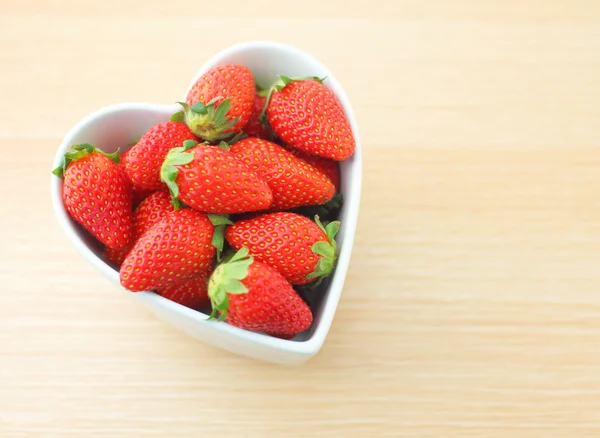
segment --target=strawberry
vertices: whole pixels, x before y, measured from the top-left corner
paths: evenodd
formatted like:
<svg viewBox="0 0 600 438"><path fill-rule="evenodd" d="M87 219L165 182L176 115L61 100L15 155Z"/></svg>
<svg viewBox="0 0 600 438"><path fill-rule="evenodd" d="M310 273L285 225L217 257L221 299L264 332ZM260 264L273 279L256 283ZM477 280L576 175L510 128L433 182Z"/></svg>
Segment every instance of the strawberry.
<svg viewBox="0 0 600 438"><path fill-rule="evenodd" d="M288 150L294 155L316 168L326 175L331 180L337 192L340 188L340 169L339 162L337 161L309 154L290 146L287 150Z"/></svg>
<svg viewBox="0 0 600 438"><path fill-rule="evenodd" d="M166 298L177 303L198 311L210 303L207 290L208 288L208 280L213 270L209 269L201 274L183 282L157 290L157 293Z"/></svg>
<svg viewBox="0 0 600 438"><path fill-rule="evenodd" d="M163 165L161 172L162 178L169 188L174 200L179 200L197 210L209 213L237 213L261 210L267 208L271 205L273 197L270 189L266 182L230 152L219 147L186 142L183 147L173 149L168 155Z"/></svg>
<svg viewBox="0 0 600 438"><path fill-rule="evenodd" d="M159 191L153 193L142 201L134 213L134 233L137 237L141 237L143 235L158 222L162 220L165 216L174 211L174 208L171 202L170 193Z"/></svg>
<svg viewBox="0 0 600 438"><path fill-rule="evenodd" d="M141 236L127 256L120 270L120 282L127 289L135 292L161 289L191 278L211 267L215 253L215 248L211 243L213 237L214 227L206 215L191 209L181 209L167 215Z"/></svg>
<svg viewBox="0 0 600 438"><path fill-rule="evenodd" d="M136 241L132 240L123 247L118 249L106 247L105 252L107 261L111 264L116 267L120 267L131 249Z"/></svg>
<svg viewBox="0 0 600 438"><path fill-rule="evenodd" d="M236 251L247 246L251 255L259 261L267 264L278 270L291 284L298 285L306 284L315 280L320 281L331 273L335 264L336 252L335 236L339 228L340 223L336 221L329 223L325 229L317 217L315 217L316 223L305 217L294 213L284 212L276 212L237 222L226 230L225 238Z"/></svg>
<svg viewBox="0 0 600 438"><path fill-rule="evenodd" d="M265 115L274 133L286 143L305 152L340 161L345 160L353 154L355 149L355 142L349 122L341 105L332 91L324 85L320 79L315 77L303 78L291 78L281 75L279 80L274 84L267 102Z"/></svg>
<svg viewBox="0 0 600 438"><path fill-rule="evenodd" d="M145 132L137 143L128 151L125 166L126 171L130 179L134 185L140 188L156 190L165 188L160 178L160 169L165 158L171 149L181 146L185 140L197 140L196 136L190 130L184 123L168 121L155 125Z"/></svg>
<svg viewBox="0 0 600 438"><path fill-rule="evenodd" d="M193 85L187 95L186 102L181 104L184 109L185 119L193 132L203 139L211 142L226 138L233 133L241 131L247 124L252 114L255 94L255 84L253 76L250 70L243 66L230 64L215 67L203 74Z"/></svg>
<svg viewBox="0 0 600 438"><path fill-rule="evenodd" d="M117 249L123 247L132 239L133 227L131 185L119 164L119 151L112 154L107 154L91 145L86 144L72 146L72 151L67 152L64 157L62 165L52 171L56 176L64 178L63 191L63 201L66 209L73 219L81 225L105 246Z"/></svg>
<svg viewBox="0 0 600 438"><path fill-rule="evenodd" d="M132 190L132 207L135 208L147 197L151 194L156 192L156 190L148 189L143 189L137 186L133 185Z"/></svg>
<svg viewBox="0 0 600 438"><path fill-rule="evenodd" d="M230 150L232 154L264 179L269 186L273 194L272 210L284 210L299 206L324 204L335 195L335 187L326 175L277 144L257 138L245 138L231 146Z"/></svg>
<svg viewBox="0 0 600 438"><path fill-rule="evenodd" d="M300 207L288 210L290 212L296 213L309 218L310 220L316 216L319 216L319 219L324 222L330 222L335 220L339 217L343 203L343 194L338 192L331 200L324 204L317 206L310 206ZM241 218L236 219L240 220Z"/></svg>
<svg viewBox="0 0 600 438"><path fill-rule="evenodd" d="M224 320L232 325L246 330L262 332L271 335L288 339L309 328L312 323L313 317L309 307L277 270L248 256L248 248L242 248L226 262L219 265L209 279L208 292L213 310L211 318L220 313L219 320Z"/></svg>
<svg viewBox="0 0 600 438"><path fill-rule="evenodd" d="M138 186L132 182L132 207L135 209L140 203L144 199L152 193L157 190L143 188ZM125 172L126 164L129 158L129 154L132 149L129 149L121 154L120 164Z"/></svg>
<svg viewBox="0 0 600 438"><path fill-rule="evenodd" d="M133 234L132 239L129 244L122 248L118 249L107 248L106 255L108 260L115 265L120 267L131 249L137 240L141 236L164 217L174 210L171 200L171 195L167 192L157 191L145 198L136 209L133 216Z"/></svg>
<svg viewBox="0 0 600 438"><path fill-rule="evenodd" d="M261 95L257 94L254 100L254 106L252 114L249 120L244 129L244 133L249 137L254 137L263 139L268 140L273 140L272 134L268 128L261 122L260 116L265 104L266 96Z"/></svg>

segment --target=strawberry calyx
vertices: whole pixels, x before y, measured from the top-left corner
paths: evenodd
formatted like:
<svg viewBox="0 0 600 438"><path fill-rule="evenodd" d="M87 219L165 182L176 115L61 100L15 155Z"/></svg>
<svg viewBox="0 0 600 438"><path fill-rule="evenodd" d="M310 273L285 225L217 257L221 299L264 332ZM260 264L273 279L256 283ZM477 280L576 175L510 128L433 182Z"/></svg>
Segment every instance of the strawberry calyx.
<svg viewBox="0 0 600 438"><path fill-rule="evenodd" d="M222 141L216 146L219 148L226 151L230 151L230 147L229 143L225 142L226 141Z"/></svg>
<svg viewBox="0 0 600 438"><path fill-rule="evenodd" d="M176 122L185 123L185 116L183 111L180 111L175 113L168 119L172 122Z"/></svg>
<svg viewBox="0 0 600 438"><path fill-rule="evenodd" d="M231 225L234 223L229 220L227 216L223 215L213 214L208 214L207 216L215 228L212 240L212 244L217 250L216 254L217 262L221 263L222 259L222 253L224 245L225 237L225 230L227 225Z"/></svg>
<svg viewBox="0 0 600 438"><path fill-rule="evenodd" d="M179 187L176 181L179 171L177 166L185 165L191 163L194 158L194 154L187 151L197 145L198 143L192 140L186 140L183 144L183 146L174 148L169 152L162 165L160 173L161 179L167 186L170 192L172 199L172 204L176 210L180 208L180 202L178 198L180 191Z"/></svg>
<svg viewBox="0 0 600 438"><path fill-rule="evenodd" d="M262 124L266 126L267 121L266 118L266 111L271 98L273 92L277 91L281 91L284 87L293 82L309 80L313 80L317 81L321 83L325 81L326 77L321 78L314 76L306 76L290 77L282 75L279 75L277 79L268 90L265 95L266 96L265 103L260 115L260 120Z"/></svg>
<svg viewBox="0 0 600 438"><path fill-rule="evenodd" d="M311 218L317 215L325 221L328 221L338 217L340 210L343 204L343 193L338 192L328 201L325 204L309 206L302 206L290 209L289 211L306 217Z"/></svg>
<svg viewBox="0 0 600 438"><path fill-rule="evenodd" d="M229 305L229 301L228 294L237 294L248 293L248 288L240 281L245 279L248 275L250 265L254 262L253 257L248 255L249 251L247 247L243 247L227 260L220 264L211 275L208 285L208 295L210 299L212 310L208 320L214 319L218 312L221 313L217 321L224 321L227 317Z"/></svg>
<svg viewBox="0 0 600 438"><path fill-rule="evenodd" d="M248 137L248 135L242 131L239 131L234 137L227 141L228 146L230 146L242 140L243 139Z"/></svg>
<svg viewBox="0 0 600 438"><path fill-rule="evenodd" d="M320 78L315 76L310 76L290 77L282 75L279 75L279 79L270 87L275 89L275 91L279 91L289 84L293 82L309 80L314 80L322 83L327 77Z"/></svg>
<svg viewBox="0 0 600 438"><path fill-rule="evenodd" d="M326 234L328 241L320 241L312 245L311 249L316 256L321 256L318 261L313 272L306 276L306 280L313 280L317 279L315 286L319 285L323 279L330 275L336 262L337 256L336 251L337 247L335 238L340 226L340 221L333 221L324 226L321 222L317 214L314 219L316 223L322 231Z"/></svg>
<svg viewBox="0 0 600 438"><path fill-rule="evenodd" d="M88 155L94 153L99 153L105 156L118 165L120 162L120 149L113 153L107 153L90 144L85 143L71 146L71 150L67 151L63 157L61 165L54 169L52 173L62 179L67 168L71 163L83 158Z"/></svg>
<svg viewBox="0 0 600 438"><path fill-rule="evenodd" d="M183 102L178 102L184 110L171 116L171 121L177 121L186 123L192 132L204 140L211 142L222 140L232 136L231 130L239 120L239 117L232 118L226 115L231 107L231 98L224 99L220 96L213 99L205 105L199 101L191 106Z"/></svg>

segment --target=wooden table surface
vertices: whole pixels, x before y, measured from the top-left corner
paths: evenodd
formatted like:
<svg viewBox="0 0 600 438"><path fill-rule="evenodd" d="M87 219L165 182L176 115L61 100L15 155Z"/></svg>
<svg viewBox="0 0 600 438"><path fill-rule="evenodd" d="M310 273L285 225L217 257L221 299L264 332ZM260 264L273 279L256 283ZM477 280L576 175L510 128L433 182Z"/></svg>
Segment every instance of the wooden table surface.
<svg viewBox="0 0 600 438"><path fill-rule="evenodd" d="M0 437L11 437L233 437L599 437L600 428L600 3L593 0L539 0L359 1L249 2L78 1L0 0L0 190L2 194L0 277L4 291L0 294ZM62 136L83 116L104 105L124 101L170 103L179 98L203 61L228 45L251 39L276 39L310 51L333 70L354 103L364 146L364 187L355 248L344 291L331 332L321 352L301 368L287 368L246 359L203 345L159 321L136 300L108 282L80 257L54 221L49 194L51 161Z"/></svg>

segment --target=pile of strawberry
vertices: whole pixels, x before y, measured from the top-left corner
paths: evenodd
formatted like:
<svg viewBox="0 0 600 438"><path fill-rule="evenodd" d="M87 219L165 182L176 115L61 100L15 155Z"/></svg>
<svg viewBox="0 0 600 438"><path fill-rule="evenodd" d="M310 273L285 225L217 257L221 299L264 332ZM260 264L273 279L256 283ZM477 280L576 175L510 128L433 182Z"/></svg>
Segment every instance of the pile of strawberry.
<svg viewBox="0 0 600 438"><path fill-rule="evenodd" d="M223 65L212 69L200 77L181 104L182 111L146 131L132 147L122 154L108 154L88 144L75 145L66 153L62 165L53 172L63 179L63 200L66 209L73 219L106 247L106 259L119 271L121 285L129 291L153 291L173 301L196 310L211 307L211 315L238 327L288 339L309 328L313 319L312 311L301 294L304 286L318 284L333 271L336 261L336 234L341 224L336 219L341 204L339 162L353 155L355 144L349 123L335 95L316 77L290 78L281 76L268 90L257 90L251 70L239 65Z"/></svg>

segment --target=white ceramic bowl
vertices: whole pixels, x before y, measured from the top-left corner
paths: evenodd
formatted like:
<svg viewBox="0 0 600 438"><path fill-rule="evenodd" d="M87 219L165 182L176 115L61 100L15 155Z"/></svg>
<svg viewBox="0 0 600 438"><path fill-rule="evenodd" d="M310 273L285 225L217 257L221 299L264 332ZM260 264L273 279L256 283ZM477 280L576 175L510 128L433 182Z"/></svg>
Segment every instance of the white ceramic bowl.
<svg viewBox="0 0 600 438"><path fill-rule="evenodd" d="M336 269L326 284L324 297L315 312L313 327L291 340L284 340L239 329L226 323L206 320L207 316L166 299L152 292L145 292L133 294L162 319L192 336L205 342L236 353L266 361L288 365L301 364L319 351L330 328L342 290L350 259L358 216L362 173L360 137L353 110L346 94L331 72L313 57L299 49L279 43L258 41L239 44L221 52L205 63L191 83L190 87L202 74L215 65L235 63L247 66L253 73L258 84L266 88L278 75L297 76L313 75L327 78L325 83L338 97L350 122L356 142L356 153L341 165L342 176L341 189L345 200L340 217L342 225L337 238L339 257ZM90 143L110 153L137 138L153 125L166 120L181 107L177 104L161 105L142 103L124 103L109 106L86 117L74 126L63 140L56 154L54 166L58 166L66 150L72 145L80 143ZM99 271L119 286L119 273L104 262L102 250L69 216L62 203L62 180L53 176L51 180L51 192L55 214L64 232L80 253Z"/></svg>

